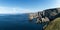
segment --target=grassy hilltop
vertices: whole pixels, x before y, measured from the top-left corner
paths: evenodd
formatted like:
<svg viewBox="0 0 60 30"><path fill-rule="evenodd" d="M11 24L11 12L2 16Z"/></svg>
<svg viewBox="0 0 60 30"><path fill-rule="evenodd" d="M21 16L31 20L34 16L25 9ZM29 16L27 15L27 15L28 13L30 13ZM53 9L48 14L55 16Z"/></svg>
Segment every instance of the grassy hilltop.
<svg viewBox="0 0 60 30"><path fill-rule="evenodd" d="M53 21L49 23L49 25L44 29L47 30L60 30L60 17L58 18L57 18Z"/></svg>

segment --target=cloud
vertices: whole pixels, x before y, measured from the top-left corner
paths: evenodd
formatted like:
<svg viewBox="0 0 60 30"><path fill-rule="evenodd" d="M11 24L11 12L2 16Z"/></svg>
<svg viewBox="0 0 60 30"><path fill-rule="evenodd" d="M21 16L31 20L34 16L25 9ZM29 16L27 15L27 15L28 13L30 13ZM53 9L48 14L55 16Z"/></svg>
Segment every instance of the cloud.
<svg viewBox="0 0 60 30"><path fill-rule="evenodd" d="M18 14L19 12L19 14L23 13L27 13L36 12L40 11L42 9L27 9L16 7L15 8L9 7L0 7L0 14ZM45 8L43 6L44 9L51 8L60 7L60 0L54 0L54 2L51 2L55 4L52 4L52 6ZM42 8L43 7L41 7L41 8Z"/></svg>
<svg viewBox="0 0 60 30"><path fill-rule="evenodd" d="M56 7L60 7L60 0L56 0L56 4L55 2Z"/></svg>
<svg viewBox="0 0 60 30"><path fill-rule="evenodd" d="M5 7L0 7L0 14L16 14L20 13L18 14L22 13L26 13L37 12L39 10L31 10L29 9L17 8Z"/></svg>
<svg viewBox="0 0 60 30"><path fill-rule="evenodd" d="M16 12L14 11L13 8L4 7L0 7L0 14L12 14Z"/></svg>

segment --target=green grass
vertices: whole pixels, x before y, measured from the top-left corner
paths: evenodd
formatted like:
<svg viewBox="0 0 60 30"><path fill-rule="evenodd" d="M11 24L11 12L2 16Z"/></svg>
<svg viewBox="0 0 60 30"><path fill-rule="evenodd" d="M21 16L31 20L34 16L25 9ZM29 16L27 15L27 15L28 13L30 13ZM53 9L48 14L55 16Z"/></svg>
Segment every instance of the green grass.
<svg viewBox="0 0 60 30"><path fill-rule="evenodd" d="M60 18L56 18L55 20L49 23L49 25L44 29L47 30L60 30Z"/></svg>

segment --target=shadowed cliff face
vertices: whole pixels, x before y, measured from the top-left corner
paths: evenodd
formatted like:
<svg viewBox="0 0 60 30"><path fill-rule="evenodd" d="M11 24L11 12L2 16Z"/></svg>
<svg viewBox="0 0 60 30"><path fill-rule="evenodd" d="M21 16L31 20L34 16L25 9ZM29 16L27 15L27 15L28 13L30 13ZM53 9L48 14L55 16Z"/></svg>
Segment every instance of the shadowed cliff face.
<svg viewBox="0 0 60 30"><path fill-rule="evenodd" d="M51 9L43 10L45 11L43 16L48 17L50 21L51 21L57 17L54 16L59 15L60 11L60 8L55 8Z"/></svg>
<svg viewBox="0 0 60 30"><path fill-rule="evenodd" d="M58 15L60 14L60 8L52 8L52 9L46 9L46 10L40 12L37 12L37 13L32 13L32 15L29 15L29 17L33 17L31 18L31 21L32 19L37 18L38 19L38 18L41 18L39 20L44 18L45 19L46 16L51 21L57 17L59 17ZM38 18L37 18L38 17Z"/></svg>

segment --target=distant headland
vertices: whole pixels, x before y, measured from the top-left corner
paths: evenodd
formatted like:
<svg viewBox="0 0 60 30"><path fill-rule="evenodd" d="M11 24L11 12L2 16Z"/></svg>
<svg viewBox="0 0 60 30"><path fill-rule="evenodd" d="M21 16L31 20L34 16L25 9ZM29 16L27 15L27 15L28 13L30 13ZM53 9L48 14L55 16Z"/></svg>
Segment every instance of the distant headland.
<svg viewBox="0 0 60 30"><path fill-rule="evenodd" d="M48 9L41 11L33 13L29 13L29 20L32 21L35 17L36 21L35 22L37 23L48 22L50 23L51 21L55 21L53 20L59 17L60 17L60 8L51 8L53 9ZM45 25L43 28L45 28L47 26Z"/></svg>
<svg viewBox="0 0 60 30"><path fill-rule="evenodd" d="M51 9L47 9L39 12L33 13L29 13L29 19L31 20L35 18L37 19L36 22L37 23L49 21L51 21L56 18L58 17L56 16L60 14L60 8L53 8Z"/></svg>

